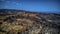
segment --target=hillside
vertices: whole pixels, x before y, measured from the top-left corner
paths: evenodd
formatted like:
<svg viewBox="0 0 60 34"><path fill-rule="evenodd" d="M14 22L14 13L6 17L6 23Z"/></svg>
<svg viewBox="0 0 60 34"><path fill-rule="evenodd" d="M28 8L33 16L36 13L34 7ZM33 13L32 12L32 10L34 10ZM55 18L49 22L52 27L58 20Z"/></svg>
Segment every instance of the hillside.
<svg viewBox="0 0 60 34"><path fill-rule="evenodd" d="M60 34L60 27L59 29L60 25L60 15L58 14L48 14L42 13L30 12L22 10L18 10L4 9L0 9L0 34Z"/></svg>

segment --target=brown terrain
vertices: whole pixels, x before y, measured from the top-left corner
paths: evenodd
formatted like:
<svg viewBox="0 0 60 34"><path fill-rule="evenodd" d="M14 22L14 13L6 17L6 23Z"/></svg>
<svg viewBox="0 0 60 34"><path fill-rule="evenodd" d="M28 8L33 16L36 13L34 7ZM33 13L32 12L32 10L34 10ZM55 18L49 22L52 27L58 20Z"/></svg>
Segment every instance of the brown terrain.
<svg viewBox="0 0 60 34"><path fill-rule="evenodd" d="M23 13L21 9L21 11L9 10L0 10L0 34L60 34L60 15L54 14L44 14L40 13L28 12L23 11Z"/></svg>

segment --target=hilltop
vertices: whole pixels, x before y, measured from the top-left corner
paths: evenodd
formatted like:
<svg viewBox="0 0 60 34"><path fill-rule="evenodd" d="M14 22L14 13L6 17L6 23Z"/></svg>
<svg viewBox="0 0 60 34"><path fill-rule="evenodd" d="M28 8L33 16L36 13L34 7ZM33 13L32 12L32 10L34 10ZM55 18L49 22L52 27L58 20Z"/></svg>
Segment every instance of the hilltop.
<svg viewBox="0 0 60 34"><path fill-rule="evenodd" d="M60 27L59 29L60 25L60 15L58 14L51 13L47 14L43 13L32 12L21 10L7 9L0 9L0 34L60 34Z"/></svg>

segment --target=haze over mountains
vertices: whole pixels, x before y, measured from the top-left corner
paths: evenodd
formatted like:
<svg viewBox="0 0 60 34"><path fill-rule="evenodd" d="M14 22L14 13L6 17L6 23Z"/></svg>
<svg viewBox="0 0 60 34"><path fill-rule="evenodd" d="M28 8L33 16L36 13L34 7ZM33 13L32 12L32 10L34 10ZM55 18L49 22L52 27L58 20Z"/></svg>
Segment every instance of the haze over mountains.
<svg viewBox="0 0 60 34"><path fill-rule="evenodd" d="M11 13L11 11L14 12L26 12L37 13L49 14L60 14L60 12L58 10L57 12L55 11L56 12L50 11L44 11L46 12L42 11L31 11L23 10L11 9L0 9L0 12L6 12L6 13L10 11Z"/></svg>

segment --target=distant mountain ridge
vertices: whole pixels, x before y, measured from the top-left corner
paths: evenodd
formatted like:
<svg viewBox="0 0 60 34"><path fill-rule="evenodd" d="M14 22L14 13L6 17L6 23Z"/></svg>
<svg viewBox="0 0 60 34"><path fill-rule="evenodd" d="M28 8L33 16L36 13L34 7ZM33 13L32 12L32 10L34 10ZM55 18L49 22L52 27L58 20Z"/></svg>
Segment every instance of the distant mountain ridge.
<svg viewBox="0 0 60 34"><path fill-rule="evenodd" d="M23 12L32 13L43 14L53 14L60 15L60 13L53 13L41 12L34 12L30 11L22 10L10 9L0 9L0 12L2 12L6 13L10 11L11 12Z"/></svg>

